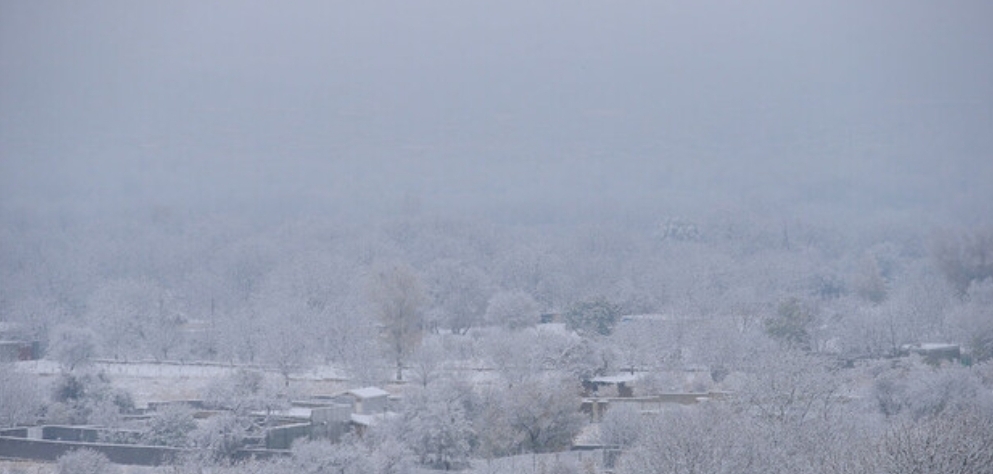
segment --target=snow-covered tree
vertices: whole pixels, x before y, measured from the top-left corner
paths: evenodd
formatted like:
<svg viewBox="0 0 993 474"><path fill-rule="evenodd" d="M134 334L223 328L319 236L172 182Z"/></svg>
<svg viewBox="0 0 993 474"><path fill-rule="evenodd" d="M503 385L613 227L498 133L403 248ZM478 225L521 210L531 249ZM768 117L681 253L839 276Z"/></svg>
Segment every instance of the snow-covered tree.
<svg viewBox="0 0 993 474"><path fill-rule="evenodd" d="M971 407L912 422L908 421L895 424L886 434L883 444L885 473L900 473L987 474L993 464L993 412L986 408Z"/></svg>
<svg viewBox="0 0 993 474"><path fill-rule="evenodd" d="M42 406L41 393L36 381L28 375L16 372L10 364L0 362L0 426L7 427L35 421Z"/></svg>
<svg viewBox="0 0 993 474"><path fill-rule="evenodd" d="M617 472L621 474L650 473L664 473L681 474L751 472L752 459L762 456L762 452L749 452L748 447L748 436L738 423L738 418L730 416L725 411L713 410L683 410L665 414L660 418L652 421L633 448L623 452Z"/></svg>
<svg viewBox="0 0 993 474"><path fill-rule="evenodd" d="M146 427L141 436L143 444L176 447L187 447L191 442L190 436L197 427L193 414L193 410L188 406L183 404L166 404L155 411L149 420Z"/></svg>
<svg viewBox="0 0 993 474"><path fill-rule="evenodd" d="M97 290L89 300L87 313L90 324L103 338L103 348L105 353L115 358L140 355L150 355L158 359L168 358L180 344L184 337L182 326L185 320L170 292L155 282L147 279L125 279L108 281Z"/></svg>
<svg viewBox="0 0 993 474"><path fill-rule="evenodd" d="M410 267L403 265L377 267L373 272L368 293L373 313L382 326L382 335L386 351L395 365L397 380L403 380L403 366L407 358L420 343L423 330L423 313L426 299L421 281Z"/></svg>
<svg viewBox="0 0 993 474"><path fill-rule="evenodd" d="M935 242L932 251L933 259L948 282L959 296L964 296L973 283L993 278L993 231L986 230L958 235L946 235Z"/></svg>
<svg viewBox="0 0 993 474"><path fill-rule="evenodd" d="M828 365L833 362L795 350L786 350L780 352L761 354L751 360L752 372L747 382L739 389L734 401L759 420L778 425L800 425L812 419L831 419L840 403L839 390L843 386L841 376Z"/></svg>
<svg viewBox="0 0 993 474"><path fill-rule="evenodd" d="M448 470L465 466L468 461L475 433L466 408L472 401L466 398L472 396L455 385L442 381L409 394L405 401L403 427L404 439L418 457L420 464Z"/></svg>
<svg viewBox="0 0 993 474"><path fill-rule="evenodd" d="M289 386L291 374L308 363L309 348L306 343L309 335L299 323L293 320L293 313L288 314L270 315L266 329L266 336L262 342L263 356L267 362L274 365L276 369L283 378L284 386Z"/></svg>
<svg viewBox="0 0 993 474"><path fill-rule="evenodd" d="M445 351L440 337L430 337L425 339L412 355L409 362L410 372L412 372L414 381L423 387L426 387L441 375L442 366L445 362Z"/></svg>
<svg viewBox="0 0 993 474"><path fill-rule="evenodd" d="M434 263L427 269L426 282L434 307L440 318L440 323L456 334L464 334L471 328L477 326L482 322L490 292L491 284L486 274L478 268L470 264L452 259L446 259Z"/></svg>
<svg viewBox="0 0 993 474"><path fill-rule="evenodd" d="M104 373L94 374L63 373L56 381L52 389L52 403L47 406L45 412L46 420L50 423L83 424L89 423L115 427L120 424L122 415L134 410L134 403L130 393L112 385L111 381Z"/></svg>
<svg viewBox="0 0 993 474"><path fill-rule="evenodd" d="M326 440L302 440L295 443L292 448L292 457L287 464L285 472L297 472L303 474L321 474L325 473L348 474L364 474L373 472L373 467L367 451L360 445L360 441L353 438L349 438L340 443L331 443Z"/></svg>
<svg viewBox="0 0 993 474"><path fill-rule="evenodd" d="M973 360L982 361L993 359L993 278L985 281L972 284L967 291L963 300L950 311L949 318L953 327L953 332L967 347Z"/></svg>
<svg viewBox="0 0 993 474"><path fill-rule="evenodd" d="M498 255L496 263L497 280L501 287L511 291L521 291L533 297L543 309L556 308L563 304L567 286L564 278L569 274L562 269L564 262L562 256L546 247L547 243L536 243L530 240L529 243L516 245Z"/></svg>
<svg viewBox="0 0 993 474"><path fill-rule="evenodd" d="M878 304L887 298L889 291L887 282L875 258L868 256L863 261L853 278L852 286L859 297L868 302L874 304Z"/></svg>
<svg viewBox="0 0 993 474"><path fill-rule="evenodd" d="M326 440L299 440L293 444L291 458L271 462L268 473L278 474L285 473L322 474L326 473L343 474L412 474L414 470L409 458L410 452L393 437L382 433L381 426L376 426L362 438L347 434L340 442L332 443Z"/></svg>
<svg viewBox="0 0 993 474"><path fill-rule="evenodd" d="M121 469L110 462L106 455L96 451L88 449L77 449L64 454L57 459L56 464L56 474L113 474L120 473Z"/></svg>
<svg viewBox="0 0 993 474"><path fill-rule="evenodd" d="M610 407L604 415L602 420L599 424L599 440L601 444L608 446L614 446L622 448L629 448L634 446L638 441L648 422L648 417L637 408L628 404L617 404L617 406Z"/></svg>
<svg viewBox="0 0 993 474"><path fill-rule="evenodd" d="M537 302L529 294L519 291L504 291L491 296L486 309L486 319L490 324L502 326L514 330L533 326L537 324L540 314Z"/></svg>
<svg viewBox="0 0 993 474"><path fill-rule="evenodd" d="M957 367L945 367L935 370L929 366L924 367L903 367L891 369L879 374L873 382L873 397L880 412L889 417L906 417L916 421L960 412L981 411L993 411L993 393L984 383L978 371L971 368Z"/></svg>
<svg viewBox="0 0 993 474"><path fill-rule="evenodd" d="M97 353L96 335L91 329L66 326L58 326L50 338L50 356L60 363L64 371L72 371L78 367L86 366Z"/></svg>
<svg viewBox="0 0 993 474"><path fill-rule="evenodd" d="M262 411L269 412L287 407L289 402L276 383L267 379L265 373L242 368L227 376L216 379L210 382L200 395L208 407L227 409L240 416L245 416L254 411Z"/></svg>
<svg viewBox="0 0 993 474"><path fill-rule="evenodd" d="M487 428L479 432L484 453L498 455L522 451L547 452L568 448L584 423L584 418L579 412L580 401L578 383L563 379L534 377L519 383L494 387L484 395L480 425Z"/></svg>
<svg viewBox="0 0 993 474"><path fill-rule="evenodd" d="M203 452L205 458L211 462L220 463L231 460L238 450L243 447L245 437L248 435L251 423L248 419L230 412L225 412L209 417L189 435L194 446Z"/></svg>
<svg viewBox="0 0 993 474"><path fill-rule="evenodd" d="M534 330L510 332L501 330L489 333L482 342L482 346L486 361L511 383L517 383L532 377L546 369L554 366L555 362L564 351L574 343L572 339L562 335L540 333Z"/></svg>

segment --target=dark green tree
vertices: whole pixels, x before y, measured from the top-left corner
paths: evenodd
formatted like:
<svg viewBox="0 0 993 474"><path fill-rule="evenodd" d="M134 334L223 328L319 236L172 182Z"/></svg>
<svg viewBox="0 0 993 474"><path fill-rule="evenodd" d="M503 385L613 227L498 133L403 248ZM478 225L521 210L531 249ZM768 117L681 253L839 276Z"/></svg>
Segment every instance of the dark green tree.
<svg viewBox="0 0 993 474"><path fill-rule="evenodd" d="M585 336L592 335L610 335L620 316L620 310L619 306L610 302L603 298L598 298L593 300L573 304L566 312L564 316L567 327Z"/></svg>
<svg viewBox="0 0 993 474"><path fill-rule="evenodd" d="M812 348L812 339L809 330L814 322L814 315L812 311L804 306L799 299L794 297L780 303L774 316L767 318L764 323L766 333L774 339L792 348L808 351Z"/></svg>

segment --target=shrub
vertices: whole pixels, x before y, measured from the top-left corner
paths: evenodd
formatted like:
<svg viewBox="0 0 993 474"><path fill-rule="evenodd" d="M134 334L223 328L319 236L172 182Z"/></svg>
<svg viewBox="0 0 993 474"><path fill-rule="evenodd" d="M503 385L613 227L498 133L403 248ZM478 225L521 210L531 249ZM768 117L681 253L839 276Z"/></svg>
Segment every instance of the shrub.
<svg viewBox="0 0 993 474"><path fill-rule="evenodd" d="M104 454L88 449L79 449L66 453L58 458L56 470L57 474L119 474L121 471L116 465L112 464Z"/></svg>

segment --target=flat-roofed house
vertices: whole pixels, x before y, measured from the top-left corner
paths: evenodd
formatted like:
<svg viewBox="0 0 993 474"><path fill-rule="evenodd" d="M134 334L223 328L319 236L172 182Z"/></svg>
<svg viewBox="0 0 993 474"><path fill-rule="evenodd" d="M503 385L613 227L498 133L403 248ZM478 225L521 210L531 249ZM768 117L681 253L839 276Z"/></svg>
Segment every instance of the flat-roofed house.
<svg viewBox="0 0 993 474"><path fill-rule="evenodd" d="M377 387L364 387L350 390L345 394L353 399L354 413L362 415L371 415L385 413L387 410L389 392Z"/></svg>

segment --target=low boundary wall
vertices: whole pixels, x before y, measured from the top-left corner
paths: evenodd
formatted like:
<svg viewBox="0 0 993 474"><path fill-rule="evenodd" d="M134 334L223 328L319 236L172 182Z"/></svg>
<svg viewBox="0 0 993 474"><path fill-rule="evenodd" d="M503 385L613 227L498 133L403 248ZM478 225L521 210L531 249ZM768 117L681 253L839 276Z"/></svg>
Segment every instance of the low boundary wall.
<svg viewBox="0 0 993 474"><path fill-rule="evenodd" d="M117 464L154 466L169 463L188 451L184 449L155 446L127 445L63 441L41 440L12 437L0 437L0 457L46 461L55 461L62 455L68 452L84 448L99 452L107 456L110 461Z"/></svg>
<svg viewBox="0 0 993 474"><path fill-rule="evenodd" d="M116 464L151 466L168 464L177 460L183 455L193 451L188 449L159 446L133 445L44 440L10 436L0 436L0 458L20 459L53 462L66 453L80 449L88 449L102 453L112 462ZM241 449L234 454L234 460L263 459L288 455L289 451L266 449Z"/></svg>
<svg viewBox="0 0 993 474"><path fill-rule="evenodd" d="M306 437L310 437L312 430L310 422L306 423L300 423L280 426L267 429L265 436L265 445L267 449L289 449L295 439Z"/></svg>

